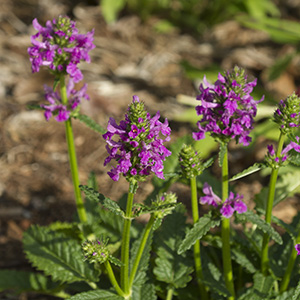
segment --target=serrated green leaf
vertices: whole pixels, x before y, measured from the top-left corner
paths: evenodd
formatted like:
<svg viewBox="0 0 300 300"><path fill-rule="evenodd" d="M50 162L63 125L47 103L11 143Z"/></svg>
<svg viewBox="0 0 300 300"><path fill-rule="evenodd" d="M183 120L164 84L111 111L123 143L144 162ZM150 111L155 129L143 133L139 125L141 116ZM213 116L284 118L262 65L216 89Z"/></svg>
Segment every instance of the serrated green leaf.
<svg viewBox="0 0 300 300"><path fill-rule="evenodd" d="M50 278L43 275L43 274L31 272L22 271L8 270L0 270L0 292L9 289L13 289L19 293L26 291L45 292L43 293L49 292L54 289L58 289L59 283L54 283Z"/></svg>
<svg viewBox="0 0 300 300"><path fill-rule="evenodd" d="M256 214L253 212L248 210L247 212L241 214L237 214L235 218L239 221L246 222L244 221L250 222L253 224L257 225L257 227L265 233L267 233L273 240L279 244L282 244L282 239L278 232L269 224L267 223Z"/></svg>
<svg viewBox="0 0 300 300"><path fill-rule="evenodd" d="M175 209L176 206L180 204L178 203L169 203L157 206L153 205L149 206L144 205L140 203L137 203L133 205L133 208L134 212L133 217L141 216L141 215L149 213L151 214L152 213L162 211L169 211Z"/></svg>
<svg viewBox="0 0 300 300"><path fill-rule="evenodd" d="M211 212L209 212L209 213L200 218L193 226L191 229L189 229L184 239L180 245L178 250L178 254L182 254L184 252L189 249L195 244L197 240L201 239L210 229L215 227L219 225L220 223L220 219L213 219Z"/></svg>
<svg viewBox="0 0 300 300"><path fill-rule="evenodd" d="M116 294L106 290L93 290L91 291L90 291L78 294L69 298L71 300L124 300L124 298Z"/></svg>
<svg viewBox="0 0 300 300"><path fill-rule="evenodd" d="M293 296L292 300L298 300L300 296L300 281L299 281L296 288L294 293Z"/></svg>
<svg viewBox="0 0 300 300"><path fill-rule="evenodd" d="M292 299L293 295L295 291L295 289L293 288L291 289L290 289L287 291L279 295L274 299L276 300L288 300Z"/></svg>
<svg viewBox="0 0 300 300"><path fill-rule="evenodd" d="M86 115L81 114L79 113L75 113L77 114L73 117L76 119L77 119L83 123L88 127L94 131L101 134L105 134L106 132L106 130L101 126L89 117Z"/></svg>
<svg viewBox="0 0 300 300"><path fill-rule="evenodd" d="M142 285L133 285L132 290L132 300L156 300L157 298L154 285L150 283L146 283Z"/></svg>
<svg viewBox="0 0 300 300"><path fill-rule="evenodd" d="M102 205L113 213L117 215L119 215L123 217L125 216L125 213L124 212L118 204L118 203L106 197L102 194L87 186L79 185L80 189L85 192L86 197L91 199L94 201L98 200Z"/></svg>
<svg viewBox="0 0 300 300"><path fill-rule="evenodd" d="M63 233L67 236L73 239L78 239L76 240L80 241L84 240L83 232L80 229L78 225L80 224L76 223L72 223L56 221L56 222L51 223L48 227L50 230Z"/></svg>
<svg viewBox="0 0 300 300"><path fill-rule="evenodd" d="M192 279L190 275L193 270L193 262L189 260L187 256L184 254L180 256L177 252L178 247L185 233L186 219L184 215L184 208L178 205L174 212L166 217L162 225L156 234L155 244L157 245L155 264L153 272L158 280L169 284L176 289L185 287L190 280Z"/></svg>
<svg viewBox="0 0 300 300"><path fill-rule="evenodd" d="M258 271L255 267L251 261L244 252L239 250L240 249L233 248L232 250L231 248L232 258L235 261L250 273L255 273Z"/></svg>
<svg viewBox="0 0 300 300"><path fill-rule="evenodd" d="M293 153L293 154L288 156L290 157L288 158L289 162L296 166L300 166L300 153Z"/></svg>
<svg viewBox="0 0 300 300"><path fill-rule="evenodd" d="M35 226L31 226L24 234L23 240L24 250L27 257L33 265L35 267L39 270L43 271L46 275L51 276L54 281L68 282L69 283L77 281L88 281L97 282L99 279L99 272L94 269L91 265L83 261L81 247L77 241L71 239L63 233L54 232L45 227Z"/></svg>
<svg viewBox="0 0 300 300"><path fill-rule="evenodd" d="M256 273L253 278L254 278L254 284L253 288L254 290L260 298L256 298L259 299L259 300L267 298L270 294L271 291L273 287L274 279L270 276L266 276L266 278L263 274L259 273Z"/></svg>
<svg viewBox="0 0 300 300"><path fill-rule="evenodd" d="M239 173L233 176L229 181L234 181L252 174L262 169L268 167L265 164L261 163L255 163L255 164L246 169Z"/></svg>

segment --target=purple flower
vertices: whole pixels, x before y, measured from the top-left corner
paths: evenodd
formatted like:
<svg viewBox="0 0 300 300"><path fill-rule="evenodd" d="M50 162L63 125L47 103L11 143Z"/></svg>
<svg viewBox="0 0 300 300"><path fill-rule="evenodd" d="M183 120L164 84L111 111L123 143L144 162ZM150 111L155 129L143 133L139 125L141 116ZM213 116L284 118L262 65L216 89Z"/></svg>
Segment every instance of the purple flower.
<svg viewBox="0 0 300 300"><path fill-rule="evenodd" d="M163 124L159 121L160 115L158 111L155 116L151 118L150 114L145 111L144 105L137 96L133 96L133 100L125 115L125 120L121 120L119 126L113 118L110 118L108 122L107 131L103 136L107 143L106 148L109 155L105 160L104 165L106 165L113 160L117 161L117 166L112 168L108 174L114 181L118 181L121 173L129 180L133 179L137 181L143 181L152 171L159 178L164 179L163 170L163 161L172 153L162 144L166 141L170 141L171 130L166 119Z"/></svg>
<svg viewBox="0 0 300 300"><path fill-rule="evenodd" d="M297 255L300 255L300 244L296 244L295 246L296 252L297 250Z"/></svg>
<svg viewBox="0 0 300 300"><path fill-rule="evenodd" d="M214 193L211 186L209 186L209 184L205 182L203 186L203 194L204 192L205 196L200 197L200 203L202 204L206 204L211 205L215 207L216 207L223 201L215 194Z"/></svg>
<svg viewBox="0 0 300 300"><path fill-rule="evenodd" d="M31 37L32 46L28 48L28 52L32 66L32 72L39 72L41 66L46 66L50 68L51 72L56 75L63 74L69 74L72 79L76 82L82 80L83 76L77 65L82 61L90 62L89 51L95 47L93 40L94 30L84 35L79 33L75 26L75 22L70 20L68 17L59 17L57 20L55 19L46 22L46 27L41 26L35 18L32 22L33 26L38 32Z"/></svg>
<svg viewBox="0 0 300 300"><path fill-rule="evenodd" d="M294 127L299 127L300 125L300 99L297 94L293 93L293 94L289 96L285 99L280 101L278 105L278 107L275 111L273 117L274 122L276 122L279 126L280 131L285 134L286 134L292 131Z"/></svg>
<svg viewBox="0 0 300 300"><path fill-rule="evenodd" d="M233 192L229 192L229 196L222 204L222 200L216 195L214 193L211 186L210 187L208 183L204 183L203 188L203 192L206 196L200 197L200 203L203 204L207 204L211 205L220 209L220 212L224 218L229 218L232 216L235 211L240 214L246 212L247 208L246 204L242 201L243 197L243 196L236 194L236 197Z"/></svg>
<svg viewBox="0 0 300 300"><path fill-rule="evenodd" d="M42 104L41 107L45 110L44 114L47 121L54 115L57 122L61 122L65 121L69 119L72 112L78 109L82 98L83 99L89 100L89 96L86 93L87 88L87 84L83 85L83 86L78 92L74 87L74 83L71 77L67 85L67 90L68 104L66 105L62 104L61 96L50 87L46 85L44 86L45 94L45 98L50 104Z"/></svg>
<svg viewBox="0 0 300 300"><path fill-rule="evenodd" d="M244 70L236 67L232 72L227 72L224 76L219 73L218 79L213 85L208 83L204 76L203 83L199 86L200 93L196 99L201 101L201 105L196 107L197 114L203 118L197 123L199 132L193 133L193 137L197 140L205 138L205 133L208 132L218 141L227 143L232 139L236 139L237 143L241 143L245 146L249 145L251 139L249 135L252 129L253 120L257 111L256 105L264 99L256 102L250 94L256 84L256 80L247 83L247 76L244 75Z"/></svg>

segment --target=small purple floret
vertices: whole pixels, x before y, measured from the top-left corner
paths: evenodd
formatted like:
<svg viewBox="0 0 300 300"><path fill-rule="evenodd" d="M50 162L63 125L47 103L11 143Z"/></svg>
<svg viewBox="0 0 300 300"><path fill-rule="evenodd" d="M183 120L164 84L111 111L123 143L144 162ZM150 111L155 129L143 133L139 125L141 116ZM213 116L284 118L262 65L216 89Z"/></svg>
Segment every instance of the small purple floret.
<svg viewBox="0 0 300 300"><path fill-rule="evenodd" d="M297 255L300 255L300 244L296 244L295 246L296 252L297 250Z"/></svg>

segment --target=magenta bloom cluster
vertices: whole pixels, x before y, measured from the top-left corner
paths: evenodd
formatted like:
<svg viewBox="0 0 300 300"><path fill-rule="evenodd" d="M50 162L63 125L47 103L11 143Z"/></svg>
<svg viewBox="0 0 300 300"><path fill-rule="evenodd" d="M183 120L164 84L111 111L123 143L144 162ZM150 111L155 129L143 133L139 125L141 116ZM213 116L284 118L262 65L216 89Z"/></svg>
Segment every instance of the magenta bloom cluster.
<svg viewBox="0 0 300 300"><path fill-rule="evenodd" d="M144 104L139 100L138 96L133 96L133 100L126 113L125 120L122 120L118 126L114 118L110 118L107 127L107 131L103 136L107 143L106 148L109 155L105 160L104 165L106 165L113 160L117 161L117 166L112 168L108 174L114 181L118 181L120 174L124 175L129 182L132 178L137 181L142 181L153 171L158 178L164 179L163 170L163 161L172 153L162 144L170 139L171 130L167 118L163 123L159 121L160 115L158 111L155 116L151 118L150 114L145 111Z"/></svg>
<svg viewBox="0 0 300 300"><path fill-rule="evenodd" d="M204 196L200 197L200 203L202 204L206 204L211 205L217 208L219 208L221 214L226 218L230 218L236 210L237 213L243 213L247 211L247 207L245 203L242 201L243 197L242 195L236 194L236 197L233 192L229 192L229 197L222 204L222 200L213 192L212 188L208 183L204 183L203 188L203 190Z"/></svg>
<svg viewBox="0 0 300 300"><path fill-rule="evenodd" d="M247 77L244 73L244 69L234 68L231 72L227 72L224 76L219 73L217 81L213 84L208 83L205 76L199 88L200 92L196 99L201 101L201 105L196 107L197 114L202 117L197 123L199 131L193 134L194 139L199 140L205 138L205 132L210 133L213 138L219 142L227 143L232 139L236 139L236 142L246 146L250 143L251 139L249 135L253 127L253 120L257 111L257 104L264 99L256 102L250 94L258 81L256 79L247 83Z"/></svg>
<svg viewBox="0 0 300 300"><path fill-rule="evenodd" d="M276 156L276 154L273 145L268 145L267 148L268 148L268 152L266 156L266 161L268 164L269 165L274 168L278 167L281 164L279 163L284 163L288 158L289 157L288 153L293 149L297 152L299 153L300 152L299 137L295 137L295 138L297 142L291 141L282 151L280 157Z"/></svg>
<svg viewBox="0 0 300 300"><path fill-rule="evenodd" d="M81 99L89 100L89 96L86 93L87 88L87 84L84 84L82 88L78 91L74 88L75 84L72 78L70 78L68 83L66 87L67 92L68 104L66 105L62 104L62 100L58 92L55 92L50 86L44 85L45 94L45 98L50 104L42 104L41 107L45 110L44 114L47 121L55 114L55 121L62 122L68 120L72 112L76 111L79 107Z"/></svg>
<svg viewBox="0 0 300 300"><path fill-rule="evenodd" d="M60 74L69 74L71 78L73 78L74 82L78 82L83 79L83 76L77 65L82 61L90 62L89 51L94 48L93 39L94 31L89 32L86 34L79 34L74 21L72 21L67 17L59 17L57 20L47 21L45 27L41 26L36 18L33 21L33 26L38 32L31 37L31 41L33 46L28 48L33 73L39 71L41 66L47 66L55 75Z"/></svg>

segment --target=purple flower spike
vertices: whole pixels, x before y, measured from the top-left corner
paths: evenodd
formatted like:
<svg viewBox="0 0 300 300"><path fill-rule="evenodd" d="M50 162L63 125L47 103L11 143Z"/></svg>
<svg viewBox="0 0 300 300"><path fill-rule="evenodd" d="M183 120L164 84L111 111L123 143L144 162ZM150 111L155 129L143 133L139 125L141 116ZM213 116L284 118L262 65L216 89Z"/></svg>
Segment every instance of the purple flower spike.
<svg viewBox="0 0 300 300"><path fill-rule="evenodd" d="M78 92L74 87L74 83L71 77L67 85L67 89L68 105L63 105L60 95L56 92L54 92L52 88L46 85L44 86L45 94L45 98L50 104L42 104L41 107L45 110L44 114L47 121L55 114L55 120L59 122L64 122L70 118L72 112L76 111L79 107L81 99L89 100L89 96L86 93L87 87L86 83Z"/></svg>
<svg viewBox="0 0 300 300"><path fill-rule="evenodd" d="M38 32L31 37L32 46L28 48L28 52L32 66L32 73L39 72L41 66L49 67L50 71L56 75L65 74L69 74L72 79L76 82L82 80L83 76L77 65L82 61L90 62L89 51L94 48L93 39L94 31L89 32L85 35L83 34L79 34L75 26L75 22L70 20L68 17L60 17L56 20L46 22L46 27L41 26L35 18L32 22L33 26Z"/></svg>
<svg viewBox="0 0 300 300"><path fill-rule="evenodd" d="M205 138L205 132L210 133L212 137L219 142L227 143L232 139L236 139L236 143L240 143L245 146L249 145L251 139L249 135L253 127L252 124L257 111L257 104L263 100L263 98L259 101L255 101L250 94L256 84L256 80L247 83L247 76L244 75L244 70L237 67L232 71L228 72L224 75L219 74L218 79L213 85L208 83L204 76L203 83L199 86L200 93L196 99L201 101L201 105L196 107L197 114L201 116L201 120L197 122L199 132L193 134L193 138L197 140Z"/></svg>
<svg viewBox="0 0 300 300"><path fill-rule="evenodd" d="M107 132L103 136L107 144L106 148L109 155L105 160L104 165L113 160L117 160L117 166L112 168L108 174L114 181L118 181L121 173L125 176L128 181L134 180L139 181L143 181L152 172L159 178L164 179L163 170L163 161L172 153L162 144L170 139L171 130L166 119L163 124L159 120L160 116L159 111L152 119L150 115L144 108L144 103L140 102L138 96L133 96L133 100L127 111L124 120L118 125L114 119L110 117L107 128Z"/></svg>
<svg viewBox="0 0 300 300"><path fill-rule="evenodd" d="M300 244L296 244L295 246L296 252L297 250L297 255L300 255Z"/></svg>

